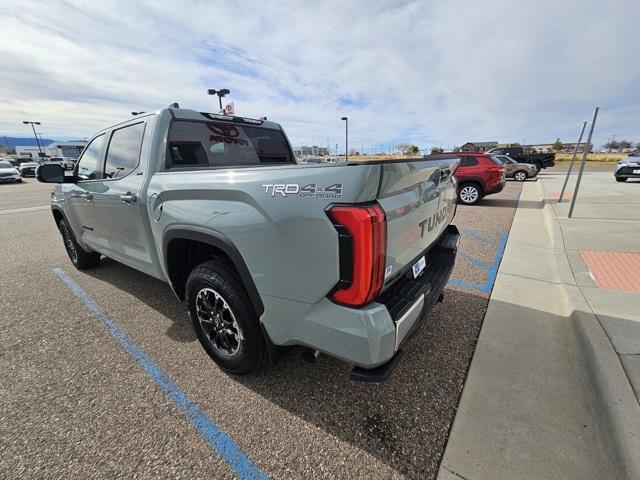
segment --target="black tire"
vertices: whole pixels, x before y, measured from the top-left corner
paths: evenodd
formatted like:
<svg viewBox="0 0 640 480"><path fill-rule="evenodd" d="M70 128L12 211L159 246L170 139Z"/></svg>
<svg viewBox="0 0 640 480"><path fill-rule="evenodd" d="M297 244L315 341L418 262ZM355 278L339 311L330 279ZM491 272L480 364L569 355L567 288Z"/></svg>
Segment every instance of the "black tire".
<svg viewBox="0 0 640 480"><path fill-rule="evenodd" d="M616 181L619 182L626 182L627 178L625 177L615 177Z"/></svg>
<svg viewBox="0 0 640 480"><path fill-rule="evenodd" d="M517 170L519 171L514 172L513 176L514 180L521 182L525 182L528 177L528 173L526 171L522 170Z"/></svg>
<svg viewBox="0 0 640 480"><path fill-rule="evenodd" d="M187 279L186 288L186 297L189 316L197 336L203 348L218 366L229 373L241 375L252 373L265 363L266 346L256 313L245 289L234 268L225 259L217 258L194 268Z"/></svg>
<svg viewBox="0 0 640 480"><path fill-rule="evenodd" d="M87 252L78 244L71 228L64 218L59 221L58 227L62 236L65 248L72 263L78 270L83 270L95 267L100 264L100 254L96 252Z"/></svg>
<svg viewBox="0 0 640 480"><path fill-rule="evenodd" d="M472 205L476 203L483 197L481 188L475 183L468 183L460 185L458 192L458 202L467 205Z"/></svg>

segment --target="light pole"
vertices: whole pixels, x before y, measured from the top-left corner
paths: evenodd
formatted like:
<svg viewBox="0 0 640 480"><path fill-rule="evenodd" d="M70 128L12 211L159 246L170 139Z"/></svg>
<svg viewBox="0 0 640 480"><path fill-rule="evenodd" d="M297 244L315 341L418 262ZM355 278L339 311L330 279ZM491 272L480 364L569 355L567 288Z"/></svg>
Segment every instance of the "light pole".
<svg viewBox="0 0 640 480"><path fill-rule="evenodd" d="M345 161L348 161L348 116L347 118L346 116L341 118L342 121L345 121Z"/></svg>
<svg viewBox="0 0 640 480"><path fill-rule="evenodd" d="M23 124L29 124L33 127L32 128L37 145L40 153L42 153L42 149L36 133L35 126L36 125L41 125L41 122L27 121L23 121Z"/></svg>
<svg viewBox="0 0 640 480"><path fill-rule="evenodd" d="M222 98L230 93L230 89L222 89L218 90L212 89L208 89L208 94L211 95L217 95L219 99L219 105L221 114L223 111L222 102Z"/></svg>

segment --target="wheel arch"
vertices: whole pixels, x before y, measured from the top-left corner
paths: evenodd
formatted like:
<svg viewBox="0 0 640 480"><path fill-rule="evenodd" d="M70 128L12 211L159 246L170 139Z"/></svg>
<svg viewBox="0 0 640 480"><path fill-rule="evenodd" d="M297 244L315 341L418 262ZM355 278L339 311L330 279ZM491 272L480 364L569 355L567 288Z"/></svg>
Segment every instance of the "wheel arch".
<svg viewBox="0 0 640 480"><path fill-rule="evenodd" d="M258 317L264 312L264 306L249 270L241 254L230 239L218 232L194 226L173 226L166 230L163 237L163 260L170 285L180 300L184 300L185 294L186 279L193 268L199 264L209 260L214 257L224 257L233 266L247 292Z"/></svg>
<svg viewBox="0 0 640 480"><path fill-rule="evenodd" d="M458 194L462 188L466 185L472 184L477 186L479 188L481 195L484 195L484 192L483 183L481 179L473 177L468 177L470 178L466 178L463 180L459 181L458 186Z"/></svg>
<svg viewBox="0 0 640 480"><path fill-rule="evenodd" d="M54 205L51 207L52 213L57 227L58 226L59 226L60 221L65 217L63 210L58 206Z"/></svg>

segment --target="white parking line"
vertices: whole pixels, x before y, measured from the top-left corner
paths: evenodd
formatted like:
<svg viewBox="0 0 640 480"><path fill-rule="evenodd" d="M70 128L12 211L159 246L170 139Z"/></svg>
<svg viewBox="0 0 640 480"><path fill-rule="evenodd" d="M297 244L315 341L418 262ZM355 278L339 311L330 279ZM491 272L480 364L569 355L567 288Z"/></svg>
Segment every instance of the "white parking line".
<svg viewBox="0 0 640 480"><path fill-rule="evenodd" d="M14 209L0 210L0 215L17 213L21 213L35 211L50 209L50 205L46 205L42 206L28 207Z"/></svg>

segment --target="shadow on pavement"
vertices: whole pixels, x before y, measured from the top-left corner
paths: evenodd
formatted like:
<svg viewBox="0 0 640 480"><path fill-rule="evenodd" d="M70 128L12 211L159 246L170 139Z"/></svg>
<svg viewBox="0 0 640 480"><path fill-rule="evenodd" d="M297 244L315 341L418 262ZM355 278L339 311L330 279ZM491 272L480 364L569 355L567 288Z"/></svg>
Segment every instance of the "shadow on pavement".
<svg viewBox="0 0 640 480"><path fill-rule="evenodd" d="M229 377L296 416L376 457L399 472L412 478L434 478L437 472L486 310L488 298L447 287L444 302L435 306L416 333L404 346L405 355L389 380L381 384L356 383L350 380L350 365L322 354L315 365L305 364L295 349L274 366L268 366L252 376ZM144 274L109 259L104 259L100 268L86 270L87 274L135 297L173 322L166 333L170 338L183 342L196 341L183 305L179 303L167 285Z"/></svg>
<svg viewBox="0 0 640 480"><path fill-rule="evenodd" d="M412 478L426 479L435 477L448 436L483 319L488 299L448 288L443 303L438 305L431 311L418 331L404 346L405 355L389 380L381 384L364 384L350 381L350 365L322 355L316 365L304 364L298 355L290 355L274 366L255 376L237 378L237 381L282 408L350 444L371 454L399 472Z"/></svg>
<svg viewBox="0 0 640 480"><path fill-rule="evenodd" d="M103 256L100 267L86 270L83 273L109 284L135 297L173 322L166 333L171 338L180 342L191 342L197 340L186 312L184 305L179 302L170 288L167 284L154 278Z"/></svg>
<svg viewBox="0 0 640 480"><path fill-rule="evenodd" d="M544 202L538 201L525 200L521 200L502 198L493 198L489 197L484 199L477 203L478 206L489 207L494 207L511 208L515 209L516 207L532 209L542 209L544 206Z"/></svg>

